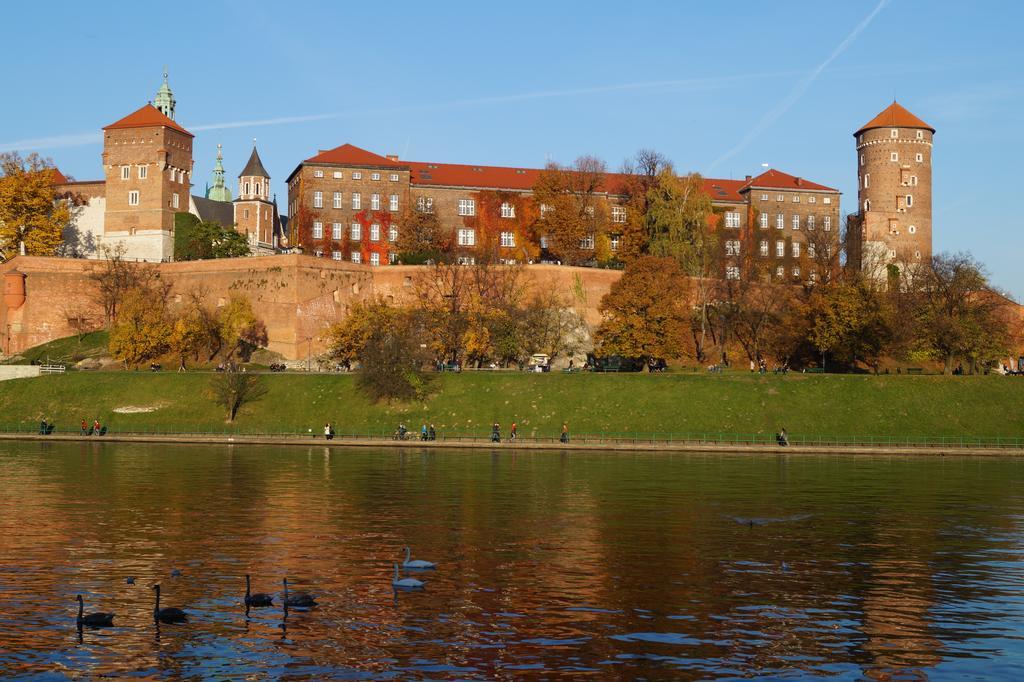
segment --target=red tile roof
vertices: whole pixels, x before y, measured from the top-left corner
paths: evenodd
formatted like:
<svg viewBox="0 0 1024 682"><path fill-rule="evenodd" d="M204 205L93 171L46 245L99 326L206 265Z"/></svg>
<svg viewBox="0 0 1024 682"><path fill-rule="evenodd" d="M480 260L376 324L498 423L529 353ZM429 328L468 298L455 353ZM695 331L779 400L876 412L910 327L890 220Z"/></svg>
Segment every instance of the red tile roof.
<svg viewBox="0 0 1024 682"><path fill-rule="evenodd" d="M407 164L388 158L349 144L345 144L330 150L320 151L317 155L305 160L305 163L316 163L397 168L404 168Z"/></svg>
<svg viewBox="0 0 1024 682"><path fill-rule="evenodd" d="M934 134L935 129L900 105L895 100L893 103L858 130L854 135L870 129L892 127L921 128L929 130Z"/></svg>
<svg viewBox="0 0 1024 682"><path fill-rule="evenodd" d="M773 169L769 170L743 183L742 192L755 188L780 189L793 191L810 190L837 192L838 190L795 176Z"/></svg>
<svg viewBox="0 0 1024 682"><path fill-rule="evenodd" d="M57 185L62 185L67 183L68 181L67 177L57 168L53 168L51 171L52 179L52 184Z"/></svg>
<svg viewBox="0 0 1024 682"><path fill-rule="evenodd" d="M160 111L151 104L147 104L129 115L105 127L104 130L115 129L162 126L170 128L194 138L194 136Z"/></svg>
<svg viewBox="0 0 1024 682"><path fill-rule="evenodd" d="M311 163L380 167L410 170L411 185L422 186L438 186L531 191L536 183L543 169L425 162L390 159L349 144L345 144L331 150L323 151L304 162ZM745 180L735 180L704 178L705 191L716 201L744 202L741 192L748 184ZM795 188L835 191L830 188L775 171L769 171L758 178L771 177L773 173L788 180ZM627 176L616 173L606 173L604 190L610 194L622 194ZM780 185L758 185L780 187Z"/></svg>

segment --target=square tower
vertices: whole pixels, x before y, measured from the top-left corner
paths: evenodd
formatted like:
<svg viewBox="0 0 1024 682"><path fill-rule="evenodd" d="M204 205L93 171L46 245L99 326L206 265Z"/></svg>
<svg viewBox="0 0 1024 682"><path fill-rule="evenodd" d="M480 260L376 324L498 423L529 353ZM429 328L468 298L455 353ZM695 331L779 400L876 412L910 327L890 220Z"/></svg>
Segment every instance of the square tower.
<svg viewBox="0 0 1024 682"><path fill-rule="evenodd" d="M886 278L889 267L911 268L930 261L932 253L932 175L931 166L934 129L897 103L893 103L854 134L858 158L858 212L850 217L848 233L848 263L870 277Z"/></svg>
<svg viewBox="0 0 1024 682"><path fill-rule="evenodd" d="M104 129L104 150L102 155L105 174L106 200L104 219L103 244L112 248L123 247L125 258L155 262L171 260L173 256L174 213L188 210L192 168L192 147L193 135L152 105L148 104Z"/></svg>

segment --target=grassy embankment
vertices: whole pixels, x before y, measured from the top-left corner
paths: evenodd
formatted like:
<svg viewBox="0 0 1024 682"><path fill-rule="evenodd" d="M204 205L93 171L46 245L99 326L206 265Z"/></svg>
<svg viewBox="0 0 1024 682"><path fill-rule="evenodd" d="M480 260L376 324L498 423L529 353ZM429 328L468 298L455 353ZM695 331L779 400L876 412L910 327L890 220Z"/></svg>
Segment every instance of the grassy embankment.
<svg viewBox="0 0 1024 682"><path fill-rule="evenodd" d="M427 401L401 405L371 404L356 391L353 375L289 374L264 375L268 395L244 407L234 425L226 424L222 412L207 396L210 373L78 372L62 375L0 382L0 428L30 427L44 416L62 430L73 429L83 419L98 418L113 430L298 432L332 422L340 433L390 434L401 419L415 431L423 421L434 422L439 432L486 435L492 421L520 423L520 435L556 436L564 419L573 433L748 433L770 434L785 426L794 435L909 437L1024 437L1024 380L1008 377L805 375L761 376L742 374L709 375L468 373L437 376ZM148 412L114 412L119 408L153 409Z"/></svg>

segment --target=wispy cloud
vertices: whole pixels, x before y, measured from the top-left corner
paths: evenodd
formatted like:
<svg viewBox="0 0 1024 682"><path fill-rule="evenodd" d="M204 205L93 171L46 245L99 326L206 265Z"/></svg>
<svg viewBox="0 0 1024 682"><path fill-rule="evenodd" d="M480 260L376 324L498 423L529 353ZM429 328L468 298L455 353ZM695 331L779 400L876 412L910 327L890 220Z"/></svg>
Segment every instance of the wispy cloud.
<svg viewBox="0 0 1024 682"><path fill-rule="evenodd" d="M711 163L708 170L712 170L716 167L734 156L747 147L751 142L759 137L794 105L806 92L825 69L854 42L883 8L888 4L890 0L881 0L878 4L833 50L828 57L809 73L799 80L787 96L773 108L766 112L753 128L731 149Z"/></svg>
<svg viewBox="0 0 1024 682"><path fill-rule="evenodd" d="M802 73L795 71L778 71L763 73L752 73L703 78L649 81L516 93L505 95L462 99L393 107L353 110L293 116L214 123L188 126L190 130L196 132L242 128L284 125L326 120L370 116L446 110L552 98L563 98L629 91L695 91L727 87L743 81L793 77ZM19 140L0 144L0 152L27 149L55 149L101 143L102 138L100 132L89 132Z"/></svg>

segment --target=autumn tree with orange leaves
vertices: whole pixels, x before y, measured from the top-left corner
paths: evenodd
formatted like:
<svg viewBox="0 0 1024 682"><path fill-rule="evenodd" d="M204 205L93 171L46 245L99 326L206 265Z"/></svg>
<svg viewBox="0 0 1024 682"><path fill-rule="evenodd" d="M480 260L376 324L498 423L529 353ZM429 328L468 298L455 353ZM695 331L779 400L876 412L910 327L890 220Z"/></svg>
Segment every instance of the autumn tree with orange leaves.
<svg viewBox="0 0 1024 682"><path fill-rule="evenodd" d="M606 167L603 161L591 156L584 156L577 159L571 167L564 167L552 162L542 171L534 187L534 199L540 209L537 224L537 234L547 238L549 252L565 264L580 265L596 260L595 251L597 240L607 237L608 208L602 194L606 180Z"/></svg>
<svg viewBox="0 0 1024 682"><path fill-rule="evenodd" d="M24 158L16 152L0 153L0 261L7 260L18 254L22 245L27 255L54 256L63 242L63 231L72 217L72 201L57 201L54 185L54 167L51 161L33 153Z"/></svg>

